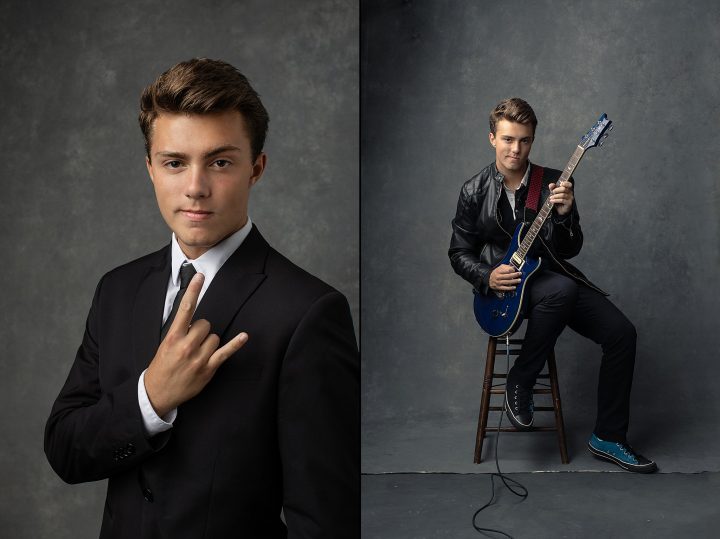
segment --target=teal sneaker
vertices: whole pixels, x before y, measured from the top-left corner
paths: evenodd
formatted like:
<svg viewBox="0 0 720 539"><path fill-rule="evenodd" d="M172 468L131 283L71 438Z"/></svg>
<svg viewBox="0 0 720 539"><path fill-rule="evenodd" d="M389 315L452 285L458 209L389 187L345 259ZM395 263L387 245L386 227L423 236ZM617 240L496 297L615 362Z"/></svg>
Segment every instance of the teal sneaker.
<svg viewBox="0 0 720 539"><path fill-rule="evenodd" d="M603 441L593 433L588 443L588 447L591 453L598 458L612 462L624 469L628 471L640 473L652 473L658 470L656 463L636 453L629 444L616 442Z"/></svg>

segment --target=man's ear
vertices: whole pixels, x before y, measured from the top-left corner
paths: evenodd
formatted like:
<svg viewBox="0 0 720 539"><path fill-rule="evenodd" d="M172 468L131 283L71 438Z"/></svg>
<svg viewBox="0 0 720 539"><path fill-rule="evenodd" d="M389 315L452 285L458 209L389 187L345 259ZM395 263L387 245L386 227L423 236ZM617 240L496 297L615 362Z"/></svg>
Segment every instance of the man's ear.
<svg viewBox="0 0 720 539"><path fill-rule="evenodd" d="M147 155L145 159L146 161L146 166L151 182L155 183L154 182L152 167L150 159Z"/></svg>
<svg viewBox="0 0 720 539"><path fill-rule="evenodd" d="M495 137L495 135L491 132L489 132L489 138L490 144L494 147L496 146Z"/></svg>
<svg viewBox="0 0 720 539"><path fill-rule="evenodd" d="M250 186L252 186L259 181L265 169L267 161L267 157L265 153L261 152L257 157L253 166L253 172L250 178Z"/></svg>

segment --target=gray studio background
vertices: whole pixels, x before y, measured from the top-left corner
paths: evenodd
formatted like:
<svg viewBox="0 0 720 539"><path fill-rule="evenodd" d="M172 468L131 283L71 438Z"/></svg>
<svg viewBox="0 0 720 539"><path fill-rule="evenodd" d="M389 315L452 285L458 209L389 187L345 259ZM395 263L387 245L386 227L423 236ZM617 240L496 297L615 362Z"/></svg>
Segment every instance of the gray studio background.
<svg viewBox="0 0 720 539"><path fill-rule="evenodd" d="M106 483L66 486L51 470L42 451L44 423L79 346L95 284L105 271L163 246L171 237L159 214L144 165L143 140L136 121L140 91L167 67L193 56L227 59L246 74L260 94L272 118L266 149L270 160L263 179L253 190L249 213L269 242L295 262L333 285L348 296L357 328L359 320L358 260L358 9L353 2L325 0L294 2L270 1L149 1L3 2L0 11L0 153L2 157L0 216L3 263L0 302L0 433L0 537L89 539L98 536Z"/></svg>
<svg viewBox="0 0 720 539"><path fill-rule="evenodd" d="M589 150L576 171L576 194L585 236L584 250L573 261L635 322L639 335L629 439L638 450L657 460L663 472L720 471L720 404L717 312L720 305L718 125L720 97L720 7L712 0L680 3L664 0L586 2L564 1L450 2L369 0L363 3L361 54L361 155L363 336L363 471L367 473L402 472L494 472L492 443L486 442L481 466L472 461L487 338L473 320L471 287L452 271L446 253L461 184L495 158L487 139L489 110L504 97L520 96L532 103L540 122L530 158L542 165L562 169L584 133L603 111L617 124L603 148ZM584 447L594 424L599 347L567 330L556 346L571 463L561 466L555 434L514 434L500 437L502 470L617 470L614 466L591 459Z"/></svg>

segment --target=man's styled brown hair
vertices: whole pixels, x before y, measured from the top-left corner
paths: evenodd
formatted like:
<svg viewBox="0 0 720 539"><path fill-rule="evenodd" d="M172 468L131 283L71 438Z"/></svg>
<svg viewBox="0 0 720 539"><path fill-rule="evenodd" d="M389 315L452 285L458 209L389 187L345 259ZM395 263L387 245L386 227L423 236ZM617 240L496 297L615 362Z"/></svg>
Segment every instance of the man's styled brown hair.
<svg viewBox="0 0 720 539"><path fill-rule="evenodd" d="M234 110L238 111L244 119L250 140L253 162L262 151L268 128L269 119L268 114L257 93L250 84L247 78L234 67L226 62L204 58L195 58L180 63L166 71L144 90L141 96L139 122L145 141L146 152L149 160L153 125L154 121L160 113L204 114Z"/></svg>
<svg viewBox="0 0 720 539"><path fill-rule="evenodd" d="M526 101L519 98L510 98L502 101L497 105L491 113L489 121L491 134L496 135L496 130L497 122L503 119L512 122L523 124L531 124L534 135L538 121L532 108Z"/></svg>

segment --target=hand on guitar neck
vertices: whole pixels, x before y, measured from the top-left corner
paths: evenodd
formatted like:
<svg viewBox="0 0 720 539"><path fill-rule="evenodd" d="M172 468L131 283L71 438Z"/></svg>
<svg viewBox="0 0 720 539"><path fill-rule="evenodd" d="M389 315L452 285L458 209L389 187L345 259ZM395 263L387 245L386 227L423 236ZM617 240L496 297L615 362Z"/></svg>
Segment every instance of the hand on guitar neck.
<svg viewBox="0 0 720 539"><path fill-rule="evenodd" d="M514 266L507 264L501 264L492 271L489 278L489 287L494 290L504 292L515 290L521 279L521 273Z"/></svg>
<svg viewBox="0 0 720 539"><path fill-rule="evenodd" d="M556 212L560 215L566 215L571 211L574 198L573 190L573 186L570 181L566 181L559 185L552 183L548 186L551 192L551 196L549 198L550 202L554 203Z"/></svg>

